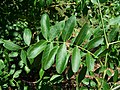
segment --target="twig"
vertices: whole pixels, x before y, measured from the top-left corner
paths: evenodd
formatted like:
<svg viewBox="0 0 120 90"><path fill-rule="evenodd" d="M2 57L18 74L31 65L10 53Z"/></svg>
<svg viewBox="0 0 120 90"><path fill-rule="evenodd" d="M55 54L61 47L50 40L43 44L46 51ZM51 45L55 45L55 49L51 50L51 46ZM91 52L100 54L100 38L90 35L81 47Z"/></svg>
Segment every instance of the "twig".
<svg viewBox="0 0 120 90"><path fill-rule="evenodd" d="M107 38L106 31L104 27L103 14L102 16L101 7L99 0L98 1L98 5L101 18L102 26L104 31L104 35L107 46L108 49L109 47L109 43Z"/></svg>

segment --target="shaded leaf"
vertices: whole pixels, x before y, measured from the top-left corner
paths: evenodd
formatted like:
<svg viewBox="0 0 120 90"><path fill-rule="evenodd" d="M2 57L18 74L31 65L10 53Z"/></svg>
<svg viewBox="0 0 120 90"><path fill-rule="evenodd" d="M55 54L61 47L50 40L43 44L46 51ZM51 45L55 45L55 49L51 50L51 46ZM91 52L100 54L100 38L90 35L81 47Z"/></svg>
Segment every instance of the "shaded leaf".
<svg viewBox="0 0 120 90"><path fill-rule="evenodd" d="M101 37L97 37L93 39L88 43L88 44L87 48L90 49L94 48L100 45L101 44L103 44L103 40L105 40Z"/></svg>
<svg viewBox="0 0 120 90"><path fill-rule="evenodd" d="M41 18L41 23L40 21L41 25L41 28L42 34L47 41L48 39L50 27L49 16L47 14L43 14Z"/></svg>
<svg viewBox="0 0 120 90"><path fill-rule="evenodd" d="M66 67L66 63L67 59L66 61L67 53L67 49L65 43L61 44L57 52L56 59L56 68L57 72L61 74L64 70L65 65Z"/></svg>
<svg viewBox="0 0 120 90"><path fill-rule="evenodd" d="M54 0L46 0L47 7L48 6L53 3L51 2Z"/></svg>
<svg viewBox="0 0 120 90"><path fill-rule="evenodd" d="M23 38L25 43L29 46L31 42L32 33L30 29L29 28L25 28L23 34Z"/></svg>
<svg viewBox="0 0 120 90"><path fill-rule="evenodd" d="M115 82L117 82L119 74L118 75L118 70L115 70L113 78L114 83Z"/></svg>
<svg viewBox="0 0 120 90"><path fill-rule="evenodd" d="M81 61L80 50L79 51L78 47L75 47L72 54L72 59L71 63L73 72L77 72L80 66Z"/></svg>
<svg viewBox="0 0 120 90"><path fill-rule="evenodd" d="M87 67L85 66L83 66L78 76L78 83L80 83L85 77L87 71Z"/></svg>
<svg viewBox="0 0 120 90"><path fill-rule="evenodd" d="M40 7L44 7L45 5L45 0L38 0L40 1L39 4L40 2Z"/></svg>
<svg viewBox="0 0 120 90"><path fill-rule="evenodd" d="M87 70L89 71L93 71L94 67L94 60L90 54L91 53L87 53L86 58L86 62Z"/></svg>
<svg viewBox="0 0 120 90"><path fill-rule="evenodd" d="M81 45L85 38L89 29L87 22L85 25L84 23L84 25L77 36L75 40L75 44L77 45Z"/></svg>
<svg viewBox="0 0 120 90"><path fill-rule="evenodd" d="M68 40L72 33L74 29L74 27L76 23L76 17L74 16L72 16L66 21L64 31L62 33L62 37L63 41L64 41Z"/></svg>
<svg viewBox="0 0 120 90"><path fill-rule="evenodd" d="M109 84L105 81L101 82L104 84L102 84L103 90L110 90L110 88Z"/></svg>
<svg viewBox="0 0 120 90"><path fill-rule="evenodd" d="M44 66L46 65L46 62L49 58L48 57L50 53L50 51L51 51L53 47L53 43L51 43L47 45L43 53L41 63L42 61L42 67L44 70Z"/></svg>
<svg viewBox="0 0 120 90"><path fill-rule="evenodd" d="M99 56L103 51L104 53L104 51L106 48L106 46L102 46L97 50L96 51L94 54L95 56Z"/></svg>
<svg viewBox="0 0 120 90"><path fill-rule="evenodd" d="M108 38L109 42L113 41L117 35L117 34L119 30L119 26L116 27L109 32Z"/></svg>
<svg viewBox="0 0 120 90"><path fill-rule="evenodd" d="M58 46L57 46L53 48L50 53L47 59L45 59L47 60L43 62L45 62L44 65L44 70L46 70L51 67L54 62L55 56L57 52L58 48Z"/></svg>
<svg viewBox="0 0 120 90"><path fill-rule="evenodd" d="M28 58L32 58L31 59L36 57L37 56L45 49L47 42L43 40L40 41L36 43L30 47L28 48L27 53Z"/></svg>
<svg viewBox="0 0 120 90"><path fill-rule="evenodd" d="M15 44L12 42L8 40L4 40L4 44L3 45L6 49L11 50L18 50L22 48L18 45L16 44Z"/></svg>

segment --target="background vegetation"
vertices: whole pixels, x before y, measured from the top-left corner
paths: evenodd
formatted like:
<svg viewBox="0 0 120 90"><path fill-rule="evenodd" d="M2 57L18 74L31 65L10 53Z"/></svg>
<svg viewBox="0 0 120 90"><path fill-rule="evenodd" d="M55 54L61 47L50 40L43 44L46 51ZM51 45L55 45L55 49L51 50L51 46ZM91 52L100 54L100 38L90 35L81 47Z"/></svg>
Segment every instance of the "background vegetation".
<svg viewBox="0 0 120 90"><path fill-rule="evenodd" d="M83 90L116 90L120 88L120 26L120 0L0 0L0 90L49 90L57 90L61 89L66 90L70 89Z"/></svg>

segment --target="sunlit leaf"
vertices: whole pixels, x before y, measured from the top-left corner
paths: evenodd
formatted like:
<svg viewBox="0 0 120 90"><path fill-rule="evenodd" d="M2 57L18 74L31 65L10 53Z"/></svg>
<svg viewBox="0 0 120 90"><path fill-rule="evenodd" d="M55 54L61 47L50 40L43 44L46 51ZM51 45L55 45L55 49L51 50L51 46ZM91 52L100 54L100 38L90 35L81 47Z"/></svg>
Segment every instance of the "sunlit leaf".
<svg viewBox="0 0 120 90"><path fill-rule="evenodd" d="M65 43L61 44L57 52L56 59L56 68L57 72L61 74L64 70L66 68L64 68L66 65L67 51L67 49Z"/></svg>
<svg viewBox="0 0 120 90"><path fill-rule="evenodd" d="M15 44L12 42L8 40L4 40L4 44L3 45L6 49L11 50L18 50L22 48L18 45L16 44Z"/></svg>
<svg viewBox="0 0 120 90"><path fill-rule="evenodd" d="M94 4L98 4L98 0L92 0L90 1Z"/></svg>
<svg viewBox="0 0 120 90"><path fill-rule="evenodd" d="M120 16L110 19L109 24L109 25L113 25L117 24L120 25Z"/></svg>
<svg viewBox="0 0 120 90"><path fill-rule="evenodd" d="M45 71L41 68L39 72L40 79L42 79L43 76Z"/></svg>
<svg viewBox="0 0 120 90"><path fill-rule="evenodd" d="M9 55L9 57L17 57L19 53L17 52L11 52Z"/></svg>
<svg viewBox="0 0 120 90"><path fill-rule="evenodd" d="M31 71L30 70L28 66L25 66L24 69L25 70L27 74Z"/></svg>
<svg viewBox="0 0 120 90"><path fill-rule="evenodd" d="M50 81L54 80L56 78L62 76L60 75L53 75L50 79Z"/></svg>
<svg viewBox="0 0 120 90"><path fill-rule="evenodd" d="M32 33L30 29L26 28L25 27L23 34L23 38L25 43L29 46L31 42Z"/></svg>
<svg viewBox="0 0 120 90"><path fill-rule="evenodd" d="M44 37L44 38L48 40L48 39L50 28L49 16L47 14L43 14L41 18L41 23L40 21L41 25L41 28L42 34Z"/></svg>
<svg viewBox="0 0 120 90"><path fill-rule="evenodd" d="M75 47L72 54L72 59L71 63L73 72L77 72L80 66L81 61L80 50L79 51L78 47Z"/></svg>
<svg viewBox="0 0 120 90"><path fill-rule="evenodd" d="M23 70L18 70L14 73L13 78L18 78L20 74L22 71Z"/></svg>
<svg viewBox="0 0 120 90"><path fill-rule="evenodd" d="M37 56L45 49L47 42L43 40L40 41L36 43L30 47L28 48L27 53L28 58L32 58L31 59L36 57Z"/></svg>

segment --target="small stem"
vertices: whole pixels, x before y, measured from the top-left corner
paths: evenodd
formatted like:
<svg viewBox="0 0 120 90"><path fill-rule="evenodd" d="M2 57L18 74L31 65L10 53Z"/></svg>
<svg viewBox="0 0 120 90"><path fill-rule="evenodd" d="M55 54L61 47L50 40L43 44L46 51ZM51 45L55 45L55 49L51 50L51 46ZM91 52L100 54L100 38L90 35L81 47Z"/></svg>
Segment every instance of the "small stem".
<svg viewBox="0 0 120 90"><path fill-rule="evenodd" d="M120 85L117 86L111 90L116 90L120 89Z"/></svg>
<svg viewBox="0 0 120 90"><path fill-rule="evenodd" d="M106 31L104 27L104 23L102 14L101 10L101 6L99 0L98 1L98 5L101 18L102 26L104 31L104 35L107 46L108 49L109 47L109 43L107 39Z"/></svg>
<svg viewBox="0 0 120 90"><path fill-rule="evenodd" d="M116 43L120 43L120 41L117 41L109 43L109 45L116 44Z"/></svg>
<svg viewBox="0 0 120 90"><path fill-rule="evenodd" d="M106 55L105 62L105 64L104 65L106 69L108 57L108 52ZM106 72L106 70L104 70L103 78L105 78Z"/></svg>
<svg viewBox="0 0 120 90"><path fill-rule="evenodd" d="M95 57L93 58L98 58L98 57L88 50L82 47L78 46L77 47L89 53L93 56Z"/></svg>

